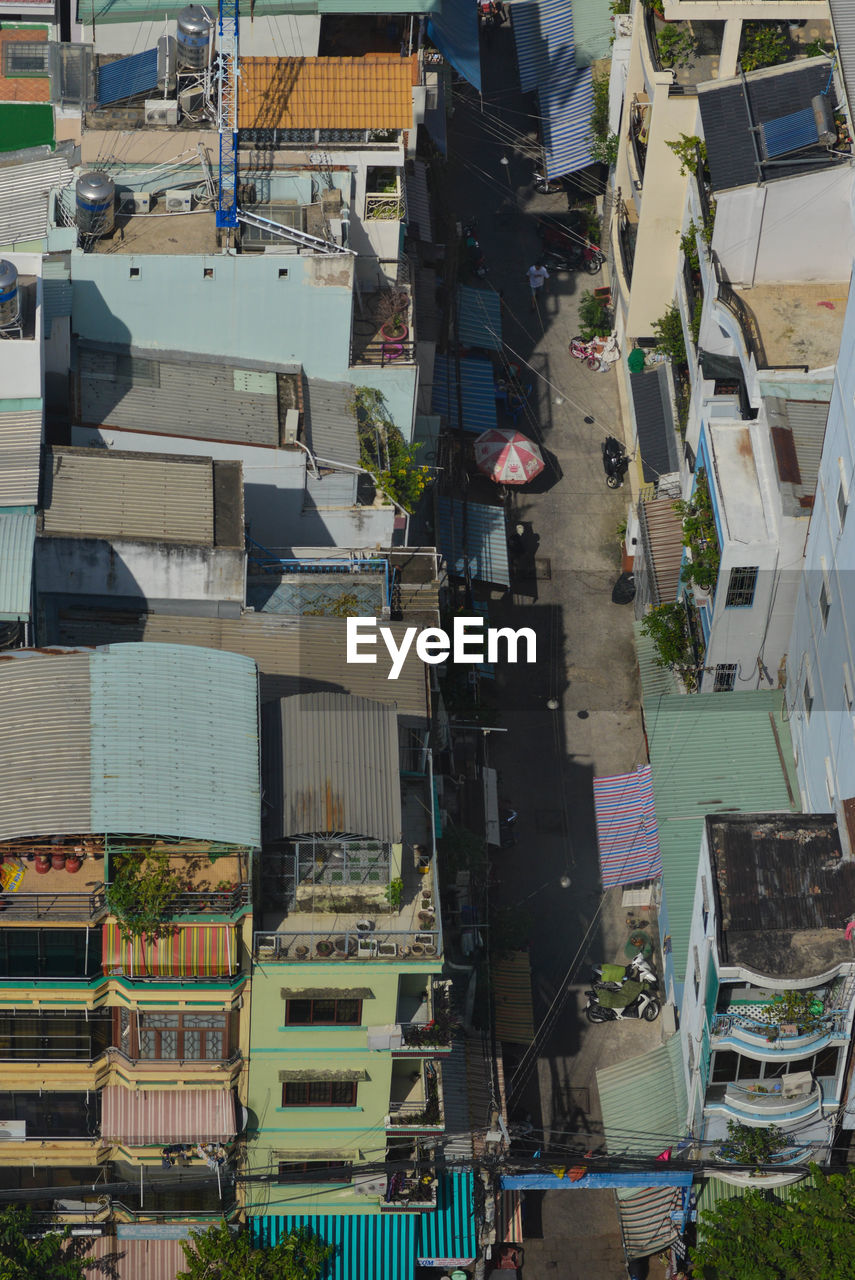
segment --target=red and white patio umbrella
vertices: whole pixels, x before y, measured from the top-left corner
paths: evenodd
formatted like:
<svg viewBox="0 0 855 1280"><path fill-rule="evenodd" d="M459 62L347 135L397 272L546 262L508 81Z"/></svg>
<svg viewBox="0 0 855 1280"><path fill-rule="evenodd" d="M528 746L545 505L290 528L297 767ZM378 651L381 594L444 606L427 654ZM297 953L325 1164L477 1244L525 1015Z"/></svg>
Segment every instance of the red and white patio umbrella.
<svg viewBox="0 0 855 1280"><path fill-rule="evenodd" d="M536 444L515 429L494 428L482 433L473 444L477 467L496 483L522 485L533 479L544 470L545 464L540 450Z"/></svg>

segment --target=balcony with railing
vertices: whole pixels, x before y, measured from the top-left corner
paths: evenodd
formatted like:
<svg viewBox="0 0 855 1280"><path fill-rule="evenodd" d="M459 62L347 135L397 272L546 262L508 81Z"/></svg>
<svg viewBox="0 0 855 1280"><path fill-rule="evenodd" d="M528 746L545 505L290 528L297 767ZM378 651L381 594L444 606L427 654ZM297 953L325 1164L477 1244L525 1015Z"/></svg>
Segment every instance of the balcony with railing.
<svg viewBox="0 0 855 1280"><path fill-rule="evenodd" d="M429 1135L443 1132L445 1128L444 1105L440 1065L432 1060L427 1060L419 1064L394 1063L390 1091L390 1107L384 1122L387 1135Z"/></svg>
<svg viewBox="0 0 855 1280"><path fill-rule="evenodd" d="M848 1033L848 1013L844 1010L834 1010L815 1019L809 1027L793 1023L774 1023L736 1012L720 1013L713 1016L710 1030L714 1044L720 1048L766 1048L777 1056L798 1055L806 1051L814 1052L836 1039L846 1040Z"/></svg>
<svg viewBox="0 0 855 1280"><path fill-rule="evenodd" d="M102 838L82 835L62 838L54 842L19 841L0 843L0 910L4 927L43 920L51 922L92 922L105 915L107 910L104 882L104 844Z"/></svg>
<svg viewBox="0 0 855 1280"><path fill-rule="evenodd" d="M652 69L658 72L670 71L674 80L668 94L697 94L697 85L716 78L719 73L719 61L724 31L724 21L683 21L665 20L646 5L641 8L645 26L645 48Z"/></svg>
<svg viewBox="0 0 855 1280"><path fill-rule="evenodd" d="M378 1050L389 1050L393 1058L441 1058L450 1056L452 1048L452 1036L455 1024L452 1015L449 994L451 984L448 980L426 983L417 975L401 975L397 1019L394 1024L366 1028L369 1049ZM412 987L414 983L423 987L419 997L409 995L404 987Z"/></svg>
<svg viewBox="0 0 855 1280"><path fill-rule="evenodd" d="M807 1120L821 1113L823 1097L822 1085L807 1072L797 1072L774 1079L742 1080L738 1083L715 1084L708 1087L705 1100L705 1111L719 1111L747 1126L777 1125L784 1126Z"/></svg>
<svg viewBox="0 0 855 1280"><path fill-rule="evenodd" d="M350 365L369 365L399 367L415 363L415 291L413 263L405 255L395 259L375 258L374 263L374 280L370 283L362 282L355 295L352 324Z"/></svg>
<svg viewBox="0 0 855 1280"><path fill-rule="evenodd" d="M147 842L113 839L108 840L106 865L108 877L108 906L119 912L119 899L115 892L124 877L145 879L150 875L159 874L158 867L169 881L169 890L163 900L162 914L165 919L189 921L211 917L232 918L244 913L251 905L248 851L232 846L214 846L207 842L186 841L173 843L157 840ZM122 892L121 902L128 896Z"/></svg>

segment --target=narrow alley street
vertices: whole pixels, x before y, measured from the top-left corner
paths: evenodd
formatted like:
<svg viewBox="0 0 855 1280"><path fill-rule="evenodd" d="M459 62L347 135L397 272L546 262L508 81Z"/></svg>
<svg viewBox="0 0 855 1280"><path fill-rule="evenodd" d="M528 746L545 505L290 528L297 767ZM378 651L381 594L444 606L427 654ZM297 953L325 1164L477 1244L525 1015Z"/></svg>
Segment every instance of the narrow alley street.
<svg viewBox="0 0 855 1280"><path fill-rule="evenodd" d="M605 273L553 275L536 311L531 311L526 270L539 256L536 215L565 211L573 191L548 196L534 194L530 100L519 93L513 39L509 24L498 31L482 54L484 98L460 81L455 86L455 112L449 127L449 183L457 218L476 217L489 271L484 284L502 293L505 353L522 366L521 382L532 385L529 412L518 425L543 445L548 469L534 484L515 494L509 525L524 524L526 550L507 595L494 594L490 622L534 627L538 638L538 664L499 667L495 693L503 730L489 737L489 761L499 769L501 798L519 812L516 847L495 854L498 903L529 916L535 1028L547 1021L534 1060L515 1075L514 1046L505 1051L511 1120L531 1119L534 1139L553 1150L603 1147L595 1069L660 1043L661 1026L633 1023L591 1028L581 1015L591 963L618 958L626 937L619 889L601 896L592 778L630 770L645 760L632 637L632 606L612 603L612 589L620 570L618 525L626 516L629 486L614 493L605 486L600 442L620 425L616 373L594 373L568 355L568 342L579 331L578 308L583 291L605 284ZM528 1194L525 1279L618 1280L626 1274L612 1192ZM585 174L585 197L594 188Z"/></svg>

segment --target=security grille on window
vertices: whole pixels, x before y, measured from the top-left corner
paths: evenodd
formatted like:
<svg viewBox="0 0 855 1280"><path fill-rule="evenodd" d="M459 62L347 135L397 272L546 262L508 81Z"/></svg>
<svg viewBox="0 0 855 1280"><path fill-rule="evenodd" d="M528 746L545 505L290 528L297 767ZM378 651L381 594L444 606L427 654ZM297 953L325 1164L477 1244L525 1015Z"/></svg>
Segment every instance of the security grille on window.
<svg viewBox="0 0 855 1280"><path fill-rule="evenodd" d="M46 76L48 72L48 45L46 41L40 42L16 41L6 40L3 45L3 75L9 77Z"/></svg>
<svg viewBox="0 0 855 1280"><path fill-rule="evenodd" d="M758 571L758 567L742 567L730 570L727 594L725 603L726 607L739 608L751 607L753 603Z"/></svg>
<svg viewBox="0 0 855 1280"><path fill-rule="evenodd" d="M715 669L713 692L733 691L735 686L735 682L737 670L737 664L718 664Z"/></svg>
<svg viewBox="0 0 855 1280"><path fill-rule="evenodd" d="M295 1107L347 1107L356 1105L357 1093L357 1082L349 1080L333 1081L292 1081L284 1083L282 1087L282 1106L290 1108Z"/></svg>
<svg viewBox="0 0 855 1280"><path fill-rule="evenodd" d="M359 1025L361 1021L362 1003L361 999L324 999L286 999L286 1025Z"/></svg>
<svg viewBox="0 0 855 1280"><path fill-rule="evenodd" d="M352 1163L337 1161L304 1161L290 1162L279 1162L277 1180L280 1184L285 1183L297 1184L304 1183L350 1183L352 1179Z"/></svg>

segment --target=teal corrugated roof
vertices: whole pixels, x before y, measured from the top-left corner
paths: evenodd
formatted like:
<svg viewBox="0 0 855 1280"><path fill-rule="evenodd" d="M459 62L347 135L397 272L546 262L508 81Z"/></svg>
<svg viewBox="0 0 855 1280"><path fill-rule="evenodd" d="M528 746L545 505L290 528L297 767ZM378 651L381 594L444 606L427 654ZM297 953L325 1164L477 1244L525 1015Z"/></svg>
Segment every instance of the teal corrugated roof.
<svg viewBox="0 0 855 1280"><path fill-rule="evenodd" d="M714 813L798 812L800 808L790 729L783 715L784 694L782 690L696 694L686 696L650 694L642 673L644 713L652 771L665 894L675 976L679 982L685 977L704 816Z"/></svg>
<svg viewBox="0 0 855 1280"><path fill-rule="evenodd" d="M634 629L636 654L645 701L663 694L677 694L683 692L680 682L671 667L660 666L656 660L656 647L651 638L641 631L641 622L636 622L632 625Z"/></svg>
<svg viewBox="0 0 855 1280"><path fill-rule="evenodd" d="M0 514L0 621L23 621L29 619L30 613L33 558L35 541L36 519L34 514L19 513Z"/></svg>
<svg viewBox="0 0 855 1280"><path fill-rule="evenodd" d="M250 1231L255 1247L273 1247L283 1235L297 1229L303 1229L333 1247L334 1253L325 1265L322 1275L323 1280L413 1280L415 1273L416 1214L380 1214L370 1215L279 1216L273 1215L250 1218Z"/></svg>
<svg viewBox="0 0 855 1280"><path fill-rule="evenodd" d="M749 1190L762 1190L765 1197L771 1196L784 1203L789 1203L793 1198L793 1193L800 1189L800 1181L782 1186L763 1188L755 1188L733 1185L713 1176L709 1176L696 1182L694 1188L697 1200L698 1219L697 1230L699 1240L704 1238L704 1224L701 1213L714 1211L719 1205L731 1200L743 1198Z"/></svg>
<svg viewBox="0 0 855 1280"><path fill-rule="evenodd" d="M454 1259L462 1262L478 1256L474 1219L474 1175L470 1170L441 1175L438 1180L436 1211L421 1214L417 1257L423 1265L430 1265L429 1259Z"/></svg>
<svg viewBox="0 0 855 1280"><path fill-rule="evenodd" d="M240 655L189 646L133 643L107 647L92 654L90 669L91 723L91 810L93 831L159 834L257 847L260 843L260 793L258 752L257 675L255 662Z"/></svg>
<svg viewBox="0 0 855 1280"><path fill-rule="evenodd" d="M674 1146L686 1135L688 1105L679 1034L674 1035L665 1043L641 1055L596 1072L604 1132L609 1155L638 1154L654 1157L669 1147Z"/></svg>

